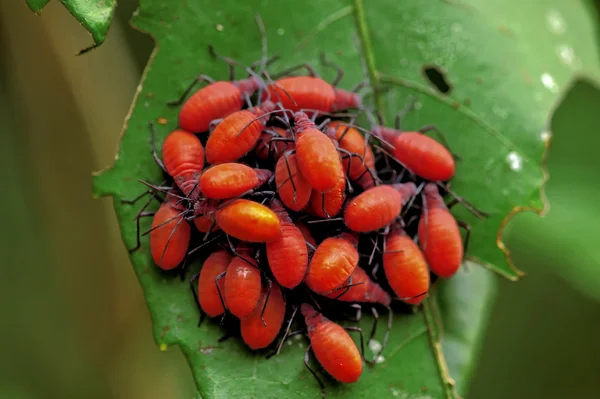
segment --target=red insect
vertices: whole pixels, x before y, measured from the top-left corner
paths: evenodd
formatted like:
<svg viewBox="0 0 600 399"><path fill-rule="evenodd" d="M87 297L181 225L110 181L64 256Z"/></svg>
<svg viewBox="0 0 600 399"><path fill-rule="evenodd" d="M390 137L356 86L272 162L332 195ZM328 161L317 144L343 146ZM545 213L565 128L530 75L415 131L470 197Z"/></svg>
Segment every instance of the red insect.
<svg viewBox="0 0 600 399"><path fill-rule="evenodd" d="M306 274L308 263L308 252L304 237L301 231L294 224L281 203L277 200L273 200L271 204L271 208L277 215L281 224L281 235L277 239L266 244L266 252L270 268L277 282L284 287L289 288L294 288L303 281Z"/></svg>
<svg viewBox="0 0 600 399"><path fill-rule="evenodd" d="M226 250L219 250L211 254L204 262L202 268L198 274L194 276L190 282L192 285L196 278L198 279L197 288L197 295L192 286L192 292L196 295L196 299L202 311L210 317L217 317L225 312L223 305L224 298L222 297L224 290L225 279L217 278L224 275L232 259L231 255Z"/></svg>
<svg viewBox="0 0 600 399"><path fill-rule="evenodd" d="M263 184L271 177L272 173L270 170L262 169L254 169L239 163L224 163L211 167L204 171L200 179L200 184L204 197L211 199L228 199L240 196L258 187Z"/></svg>
<svg viewBox="0 0 600 399"><path fill-rule="evenodd" d="M431 181L445 181L451 179L455 173L455 161L450 151L440 143L421 132L404 132L394 129L381 126L377 126L371 131L375 136L383 139L393 147L391 150L393 156L397 159L408 169L418 176Z"/></svg>
<svg viewBox="0 0 600 399"><path fill-rule="evenodd" d="M278 238L281 233L281 227L279 219L272 210L265 206L255 202L243 199L238 199L223 207L215 212L215 219L217 224L225 233L234 237L240 240L252 242L269 242ZM201 212L206 214L209 212Z"/></svg>
<svg viewBox="0 0 600 399"><path fill-rule="evenodd" d="M209 84L196 92L186 101L181 109L179 116L179 124L182 129L193 132L204 132L208 131L212 121L224 118L229 115L241 109L244 104L244 96L250 96L259 88L262 83L258 77L252 77L245 79L231 82L229 81L218 81L216 82L207 76L201 75L193 81L191 85L186 89L181 98L177 101L169 103L172 105L178 105L182 103L196 84L201 81L205 81Z"/></svg>
<svg viewBox="0 0 600 399"><path fill-rule="evenodd" d="M279 284L273 283L270 294L267 287L263 287L260 299L257 307L251 315L241 320L240 324L242 337L244 341L251 349L256 350L264 348L268 346L274 341L278 334L283 323L286 310L286 305Z"/></svg>
<svg viewBox="0 0 600 399"><path fill-rule="evenodd" d="M355 327L348 327L344 328L331 321L318 312L311 306L305 303L301 305L301 311L305 319L308 334L311 344L308 348L305 357L305 365L317 379L321 387L323 396L324 396L324 386L315 373L308 364L308 355L311 347L316 358L326 371L337 380L344 383L352 383L357 381L362 373L363 368L361 355L354 341L347 332L346 329L351 331L360 331L360 329ZM363 341L361 331L361 345Z"/></svg>
<svg viewBox="0 0 600 399"><path fill-rule="evenodd" d="M360 267L356 267L350 278L348 279L346 287L343 285L334 291L325 295L326 297L337 300L347 302L377 303L385 306L389 306L391 302L391 298L389 294L381 288L378 284L371 280L364 270Z"/></svg>
<svg viewBox="0 0 600 399"><path fill-rule="evenodd" d="M346 198L346 178L344 173L341 170L338 178L338 182L334 188L329 191L324 193L313 189L310 200L310 211L317 216L324 218L329 218L333 217L339 213L343 205Z"/></svg>
<svg viewBox="0 0 600 399"><path fill-rule="evenodd" d="M273 101L281 101L285 108L295 111L307 110L307 113L311 114L308 110L320 111L324 113L328 113L340 111L350 108L362 108L362 100L360 96L354 92L341 89L335 87L342 77L343 71L338 68L338 74L333 85L318 77L312 67L307 64L303 64L291 68L278 74L281 76L290 73L297 69L304 68L308 71L311 76L296 76L286 77L279 79L273 84L268 87L268 91L263 94L263 99L269 99ZM286 95L294 99L295 105ZM326 64L333 65L325 60Z"/></svg>
<svg viewBox="0 0 600 399"><path fill-rule="evenodd" d="M364 138L356 128L337 121L329 122L326 133L330 138L338 143L339 147L347 151L347 155L343 155L343 168L351 180L357 182L364 190L372 187L375 183L370 175L375 173L375 159L371 147L365 142ZM360 159L356 156L352 156L352 154L358 155Z"/></svg>
<svg viewBox="0 0 600 399"><path fill-rule="evenodd" d="M386 277L390 286L396 295L402 299L407 303L417 305L426 297L423 294L429 291L430 283L430 275L428 266L420 249L399 225L395 224L391 229L390 233L386 236L385 247L385 251L383 255L383 265Z"/></svg>
<svg viewBox="0 0 600 399"><path fill-rule="evenodd" d="M160 207L154 216L150 233L150 247L152 256L155 264L164 270L171 270L178 266L184 259L189 245L191 234L191 227L185 220L185 210L179 205L177 205L178 197L168 195L166 200Z"/></svg>
<svg viewBox="0 0 600 399"><path fill-rule="evenodd" d="M290 209L296 211L302 210L307 204L311 197L312 187L304 177L300 171L297 164L297 154L286 154L278 160L275 171L277 190L282 202Z"/></svg>
<svg viewBox="0 0 600 399"><path fill-rule="evenodd" d="M329 113L333 111L333 106L336 100L336 94L333 86L318 77L308 76L292 76L277 80L275 84L268 87L268 91L263 94L263 100L268 99L281 102L284 108L297 112L303 109L321 111L325 113Z"/></svg>
<svg viewBox="0 0 600 399"><path fill-rule="evenodd" d="M316 249L316 245L317 247L316 241L313 237L311 232L307 225L301 222L296 222L295 224L298 229L302 232L305 242L306 242Z"/></svg>
<svg viewBox="0 0 600 399"><path fill-rule="evenodd" d="M343 171L339 155L335 146L331 140L319 130L304 112L298 112L294 114L296 134L296 146L297 162L301 173L313 188L319 191L326 192L334 188L339 181L340 171Z"/></svg>
<svg viewBox="0 0 600 399"><path fill-rule="evenodd" d="M275 160L279 159L286 151L294 149L295 147L294 143L280 140L272 140L275 138L288 138L288 131L285 129L277 127L267 127L261 134L255 149L257 157L263 160L267 160L271 158Z"/></svg>
<svg viewBox="0 0 600 399"><path fill-rule="evenodd" d="M359 109L363 108L362 99L357 93L343 89L335 88L335 100L332 108L332 112L336 112L348 109Z"/></svg>
<svg viewBox="0 0 600 399"><path fill-rule="evenodd" d="M416 187L413 182L400 184L382 185L371 188L352 199L349 204L345 209L344 218L346 224L351 230L362 233L378 230L392 223L400 214L402 207L406 203L408 199L416 194Z"/></svg>
<svg viewBox="0 0 600 399"><path fill-rule="evenodd" d="M433 273L443 278L448 278L455 274L462 263L464 250L462 240L457 221L451 214L447 208L435 184L431 183L425 186L424 191L424 208L419 224L419 241L426 259ZM464 242L468 242L470 228L467 224L461 224L468 231Z"/></svg>
<svg viewBox="0 0 600 399"><path fill-rule="evenodd" d="M213 231L219 230L219 227L215 224L217 223L204 213L216 210L219 202L213 201L206 201L202 202L195 202L193 210L194 215L193 222L199 232L206 233L212 230Z"/></svg>
<svg viewBox="0 0 600 399"><path fill-rule="evenodd" d="M314 292L322 294L328 293L340 286L346 281L357 267L359 259L359 255L357 250L358 240L357 235L353 233L343 233L338 236L325 239L317 248L310 262L306 282L307 286Z"/></svg>
<svg viewBox="0 0 600 399"><path fill-rule="evenodd" d="M204 149L200 141L194 134L181 130L175 130L168 135L163 144L162 151L162 156L165 168L168 174L174 178L175 182L184 194L192 200L197 200L200 194L199 180L204 166Z"/></svg>
<svg viewBox="0 0 600 399"><path fill-rule="evenodd" d="M258 267L258 263L254 257L255 251L246 244L240 243L236 249L237 255L231 261L228 266L225 274L224 291L224 299L229 311L234 315L241 319L250 315L257 308L261 293L261 273Z"/></svg>
<svg viewBox="0 0 600 399"><path fill-rule="evenodd" d="M266 101L259 106L235 112L226 117L215 129L210 135L206 145L206 159L211 164L217 164L236 161L253 149L265 127L266 120L265 116L276 109L276 105L270 101Z"/></svg>

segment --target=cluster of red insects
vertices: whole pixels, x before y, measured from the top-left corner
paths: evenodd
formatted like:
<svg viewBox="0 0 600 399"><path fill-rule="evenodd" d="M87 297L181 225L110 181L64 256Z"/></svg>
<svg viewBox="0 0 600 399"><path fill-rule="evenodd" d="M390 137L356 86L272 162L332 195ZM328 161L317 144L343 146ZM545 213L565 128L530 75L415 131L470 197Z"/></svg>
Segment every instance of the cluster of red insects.
<svg viewBox="0 0 600 399"><path fill-rule="evenodd" d="M325 370L338 381L349 383L357 381L363 371L364 349L362 355L347 330L361 332L358 327L342 327L323 316L322 303L370 304L376 318L375 304L387 308L390 318L381 351L368 363L373 363L384 349L391 324L393 299L417 306L429 292L431 275L448 279L457 271L463 261L463 242L458 226L468 227L454 219L437 187L450 194L479 217L485 216L449 190L446 184L455 174L455 157L444 145L424 134L433 126L409 133L396 128L383 127L363 105L358 92L335 88L341 77L341 69L332 85L316 76L310 64L283 71L273 78L264 69L270 61L262 57L259 73L248 67L248 79L234 81L235 61L218 56L230 64L232 80L216 82L206 76L199 76L173 105L180 105L179 128L167 135L162 147L162 162L153 148L153 156L174 184L150 185L152 198L137 215L139 248L139 217L154 215L150 236L150 251L157 266L167 271L177 268L191 253L204 254L202 269L189 281L203 317L235 316L240 322L241 337L254 350L268 347L277 340L287 312L292 313L276 352L280 351L298 309L304 317L311 350ZM368 131L354 124L356 115L338 113L352 108L368 116L373 126ZM161 191L167 195L156 213L145 212L145 208ZM191 250L192 225L202 234L195 238L203 242ZM204 80L209 84L187 97L196 83ZM298 68L305 68L311 76L291 76ZM307 350L304 363L325 390L315 372L309 367ZM378 279L378 265L382 265L383 275Z"/></svg>

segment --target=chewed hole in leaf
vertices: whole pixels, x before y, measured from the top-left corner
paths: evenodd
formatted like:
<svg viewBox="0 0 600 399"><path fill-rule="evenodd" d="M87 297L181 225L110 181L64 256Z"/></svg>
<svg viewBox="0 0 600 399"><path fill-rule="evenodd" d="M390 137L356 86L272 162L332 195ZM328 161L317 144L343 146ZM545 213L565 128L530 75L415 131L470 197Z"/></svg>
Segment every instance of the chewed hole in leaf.
<svg viewBox="0 0 600 399"><path fill-rule="evenodd" d="M445 94L449 94L453 87L449 82L443 70L439 66L433 65L426 65L422 67L422 72L430 84L436 88L440 93Z"/></svg>

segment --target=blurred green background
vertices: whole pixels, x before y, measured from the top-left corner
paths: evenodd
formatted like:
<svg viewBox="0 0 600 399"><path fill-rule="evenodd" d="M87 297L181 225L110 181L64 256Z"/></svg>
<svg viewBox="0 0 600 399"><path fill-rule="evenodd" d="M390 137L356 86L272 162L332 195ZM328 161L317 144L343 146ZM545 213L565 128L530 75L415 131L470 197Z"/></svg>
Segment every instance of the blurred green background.
<svg viewBox="0 0 600 399"><path fill-rule="evenodd" d="M160 352L153 341L149 315L120 237L109 199L93 200L91 193L91 172L111 165L124 118L153 45L151 39L127 26L136 1L121 0L106 44L82 57L74 57L76 51L91 44L91 38L57 1L50 2L40 17L31 13L23 1L0 1L0 167L4 192L1 235L3 268L0 302L2 307L0 391L1 398L138 398L193 397L194 387L187 365L177 349ZM546 188L552 211L543 220L532 214L519 214L507 228L506 238L516 264L528 274L519 284L498 280L499 294L477 370L471 383L470 398L600 398L600 339L600 211L597 205L600 193L599 125L600 91L587 81L577 81L552 116L553 141L548 166L552 178Z"/></svg>

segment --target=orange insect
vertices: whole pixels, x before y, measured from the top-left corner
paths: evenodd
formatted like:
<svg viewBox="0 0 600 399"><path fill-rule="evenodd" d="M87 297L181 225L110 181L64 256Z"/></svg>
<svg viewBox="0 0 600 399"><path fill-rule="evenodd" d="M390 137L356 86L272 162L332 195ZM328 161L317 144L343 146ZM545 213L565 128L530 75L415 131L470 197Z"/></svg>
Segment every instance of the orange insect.
<svg viewBox="0 0 600 399"><path fill-rule="evenodd" d="M200 194L199 180L204 166L204 149L200 141L194 134L181 130L175 130L168 135L163 143L162 152L162 156L165 168L168 174L174 178L175 182L184 194L192 200L197 200Z"/></svg>
<svg viewBox="0 0 600 399"><path fill-rule="evenodd" d="M314 248L317 246L316 241L312 235L311 231L310 230L306 224L297 221L295 224L297 228L301 231L305 241L307 243Z"/></svg>
<svg viewBox="0 0 600 399"><path fill-rule="evenodd" d="M281 102L284 108L297 112L304 109L321 111L325 113L329 113L333 111L333 106L336 99L336 94L334 88L327 82L317 77L311 76L292 76L279 79L273 84L268 86L268 90L263 95L263 100L268 99Z"/></svg>
<svg viewBox="0 0 600 399"><path fill-rule="evenodd" d="M268 92L263 94L263 99L270 99L273 101L281 101L285 108L295 111L306 110L308 114L312 114L308 110L326 113L336 112L350 108L362 108L362 100L360 96L354 92L364 85L362 83L352 91L341 89L335 87L341 79L343 74L343 70L337 66L338 74L333 84L330 84L317 76L315 70L308 64L301 64L290 68L279 73L278 76L284 76L289 74L298 69L306 69L311 76L296 76L286 77L279 79L272 85L268 86ZM335 66L323 57L322 62L331 66ZM295 100L295 105L290 99L284 98L286 93Z"/></svg>
<svg viewBox="0 0 600 399"><path fill-rule="evenodd" d="M267 160L271 158L275 160L279 159L286 151L294 149L295 145L294 143L281 140L272 140L278 138L288 138L288 131L285 129L277 127L267 127L262 132L255 149L256 156L263 160Z"/></svg>
<svg viewBox="0 0 600 399"><path fill-rule="evenodd" d="M291 210L298 211L302 210L307 204L311 197L312 187L304 177L300 171L297 164L297 154L286 154L279 159L276 165L275 174L276 183L277 187L277 191L282 202Z"/></svg>
<svg viewBox="0 0 600 399"><path fill-rule="evenodd" d="M358 381L362 373L363 366L361 354L353 340L346 330L353 331L359 331L361 335L361 346L364 354L364 348L362 332L358 327L348 327L344 328L328 319L320 313L315 310L311 305L305 303L301 305L301 311L305 319L308 335L311 342L305 355L305 365L317 380L321 387L323 397L325 394L325 387L316 374L310 367L308 363L309 350L312 348L314 354L318 361L329 374L337 380L344 383L352 383Z"/></svg>
<svg viewBox="0 0 600 399"><path fill-rule="evenodd" d="M193 222L199 232L206 233L210 231L214 231L219 230L219 227L215 224L217 223L204 213L206 212L208 213L217 209L218 203L217 201L209 201L200 202L200 201L194 203L193 214L194 213Z"/></svg>
<svg viewBox="0 0 600 399"><path fill-rule="evenodd" d="M202 188L202 192L205 197L211 199L228 199L240 196L258 187L263 184L271 177L272 173L270 170L262 169L254 169L239 163L224 163L211 167L204 171L200 179L200 185Z"/></svg>
<svg viewBox="0 0 600 399"><path fill-rule="evenodd" d="M222 315L225 311L222 294L224 291L224 286L225 280L221 278L225 273L232 259L231 255L226 250L220 250L212 253L204 262L201 270L193 276L190 282L192 292L202 312L200 323L206 314L211 318ZM194 288L194 283L197 279L197 294Z"/></svg>
<svg viewBox="0 0 600 399"><path fill-rule="evenodd" d="M352 199L349 204L345 209L344 218L345 223L351 230L363 233L378 230L392 223L400 214L402 207L406 203L408 199L416 194L416 187L413 182L400 184L382 185L371 188Z"/></svg>
<svg viewBox="0 0 600 399"><path fill-rule="evenodd" d="M265 206L255 202L243 199L238 199L214 212L217 225L227 234L244 241L255 242L269 242L277 239L281 233L281 225L278 217L272 210Z"/></svg>
<svg viewBox="0 0 600 399"><path fill-rule="evenodd" d="M296 135L296 145L297 163L301 173L313 188L319 191L326 192L334 188L339 181L340 171L343 171L339 155L335 146L331 140L319 130L304 112L296 112L294 115Z"/></svg>
<svg viewBox="0 0 600 399"><path fill-rule="evenodd" d="M333 217L339 213L343 205L346 198L346 178L344 172L340 171L337 185L329 191L324 193L313 189L310 200L310 211L315 215L325 218L329 218Z"/></svg>
<svg viewBox="0 0 600 399"><path fill-rule="evenodd" d="M261 280L261 273L258 267L258 263L254 257L256 251L246 244L240 243L236 249L237 255L232 259L227 268L224 279L224 290L223 297L229 311L234 315L241 319L250 315L257 307L260 299L262 283Z"/></svg>
<svg viewBox="0 0 600 399"><path fill-rule="evenodd" d="M218 81L216 82L207 76L201 74L185 91L179 101L169 103L172 105L180 105L198 81L205 81L210 84L204 87L196 92L184 103L179 115L179 124L183 129L193 132L207 132L212 121L224 118L229 115L241 109L244 104L244 95L250 96L260 87L261 83L259 79L255 77L232 82L228 81Z"/></svg>
<svg viewBox="0 0 600 399"><path fill-rule="evenodd" d="M184 259L189 245L191 234L191 227L185 220L185 211L181 206L177 205L177 197L168 195L166 200L160 207L154 216L150 233L150 248L153 259L157 266L164 270L171 270L178 266Z"/></svg>
<svg viewBox="0 0 600 399"><path fill-rule="evenodd" d="M362 303L379 304L385 307L388 311L388 323L386 332L379 352L374 357L371 363L375 362L383 351L388 341L392 325L393 312L390 306L391 302L391 296L370 278L363 269L359 266L354 271L351 276L345 284L325 296L335 300L354 303L353 306L358 307L357 319L360 319L361 309L357 303ZM375 308L371 307L372 313L374 317L374 322L370 338L373 339L375 335L379 315Z"/></svg>
<svg viewBox="0 0 600 399"><path fill-rule="evenodd" d="M462 263L464 250L461 235L459 229L459 225L447 208L435 184L430 183L425 186L424 190L424 208L419 224L419 242L428 263L433 273L443 278L448 278L455 274ZM468 240L470 233L470 227L461 222L461 227L465 228L467 232L465 239L465 244L468 244Z"/></svg>
<svg viewBox="0 0 600 399"><path fill-rule="evenodd" d="M358 238L356 234L352 233L343 233L338 236L325 239L317 248L310 262L306 282L307 286L314 292L322 294L328 293L340 286L349 278L358 265L359 255L357 250Z"/></svg>
<svg viewBox="0 0 600 399"><path fill-rule="evenodd" d="M371 147L365 142L364 138L357 129L349 125L344 124L337 121L334 121L329 123L325 133L333 140L337 142L340 148L346 150L346 155L342 155L343 168L351 180L357 182L363 189L367 189L373 186L375 182L371 176L375 174L375 159Z"/></svg>
<svg viewBox="0 0 600 399"><path fill-rule="evenodd" d="M261 134L265 127L266 121L264 117L275 110L276 105L270 101L266 101L259 106L235 112L226 117L215 129L210 135L206 145L206 159L211 164L217 164L236 161L245 155L254 148Z"/></svg>
<svg viewBox="0 0 600 399"><path fill-rule="evenodd" d="M277 200L273 200L271 204L271 209L275 212L279 219L281 224L281 234L279 238L266 244L266 253L270 268L277 282L284 287L289 288L294 288L303 281L306 274L308 263L308 252L304 237L301 231L295 225L284 208L282 203Z"/></svg>
<svg viewBox="0 0 600 399"><path fill-rule="evenodd" d="M274 341L278 334L283 323L286 310L286 305L279 284L273 283L270 294L267 287L263 287L258 305L251 315L241 320L240 324L242 337L244 341L251 349L256 350L264 348L268 346Z"/></svg>
<svg viewBox="0 0 600 399"><path fill-rule="evenodd" d="M398 224L394 224L386 237L385 246L385 251L383 254L383 265L386 277L390 286L396 295L402 299L407 303L417 305L426 297L423 294L429 291L430 283L430 275L428 266L420 249L414 242Z"/></svg>
<svg viewBox="0 0 600 399"><path fill-rule="evenodd" d="M385 306L389 306L391 302L391 298L389 294L381 288L378 284L371 280L364 270L360 267L356 267L347 282L347 285L342 285L337 289L325 295L326 297L346 302L353 302L376 303Z"/></svg>
<svg viewBox="0 0 600 399"><path fill-rule="evenodd" d="M375 136L381 138L391 146L392 155L408 169L416 175L430 181L445 181L451 179L455 173L455 161L450 151L439 142L428 136L422 133L436 128L430 126L420 130L419 132L406 132L382 126L377 126L371 131Z"/></svg>

